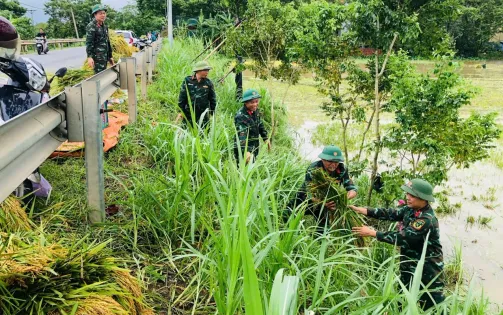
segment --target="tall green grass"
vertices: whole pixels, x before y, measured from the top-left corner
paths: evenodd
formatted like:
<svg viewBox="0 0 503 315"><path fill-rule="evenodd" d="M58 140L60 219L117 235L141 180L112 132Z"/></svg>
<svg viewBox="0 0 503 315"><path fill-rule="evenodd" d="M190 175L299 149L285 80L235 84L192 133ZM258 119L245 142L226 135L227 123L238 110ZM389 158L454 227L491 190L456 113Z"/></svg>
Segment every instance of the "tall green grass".
<svg viewBox="0 0 503 315"><path fill-rule="evenodd" d="M355 247L353 236L336 231L316 232L316 226L304 217L304 204L285 217L286 206L304 180L307 163L298 157L292 145L284 108L272 102L266 90L262 90L261 106L266 124L271 129L271 105L274 109L275 122L274 150L270 153L262 149L257 161L248 165L234 160L233 147L236 136L232 118L241 105L236 102L232 76L222 85L215 83L219 104L208 130L188 129L174 123L177 112L177 99L183 77L191 73L191 60L204 47L200 41L188 39L176 41L173 47L165 46L159 56L159 71L148 90L149 100L139 104L139 123L127 127L122 133L118 147L106 155L107 204L116 204L121 211L105 224L92 230L93 237L99 240L114 239L108 245L111 252L124 257L124 266L135 270L150 290L148 296L159 312L169 309L176 314L306 314L310 311L320 314L433 314L434 310L424 312L416 306L417 298L425 291L416 280L410 291L403 290L398 277L398 251L392 246L374 241L364 248ZM34 212L35 222L42 222L57 235L83 235L90 232L85 221L84 194L82 177L83 163L78 161L48 161L41 170L51 182L56 182L53 203ZM472 288L466 296L458 289L436 308L447 314L478 314L489 310L482 297L475 297ZM217 55L208 60L214 69L209 73L214 82L227 71L228 59ZM64 176L72 172L79 176ZM65 195L73 197L70 203Z"/></svg>

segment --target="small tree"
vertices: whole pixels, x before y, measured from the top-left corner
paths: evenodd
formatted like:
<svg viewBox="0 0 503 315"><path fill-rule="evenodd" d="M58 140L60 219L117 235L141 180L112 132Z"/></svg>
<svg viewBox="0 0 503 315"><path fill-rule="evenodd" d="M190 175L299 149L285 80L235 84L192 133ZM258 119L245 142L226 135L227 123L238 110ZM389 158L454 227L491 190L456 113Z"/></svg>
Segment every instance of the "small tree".
<svg viewBox="0 0 503 315"><path fill-rule="evenodd" d="M294 82L298 80L298 74L294 72L286 54L287 48L287 39L294 23L297 21L297 12L292 4L283 4L277 0L250 0L248 3L248 8L245 14L246 19L240 28L235 28L228 33L228 38L227 49L232 51L240 55L248 57L254 61L254 65L251 68L258 76L264 79L274 77Z"/></svg>
<svg viewBox="0 0 503 315"><path fill-rule="evenodd" d="M288 55L290 59L306 69L313 71L318 85L318 90L330 99L321 106L326 113L336 120L340 121L342 128L343 147L346 159L348 159L347 136L347 129L350 121L356 116L360 121L364 114L355 97L346 93L342 93L340 88L343 80L343 75L349 67L354 67L354 63L348 59L356 53L356 44L353 34L348 31L348 17L351 11L351 7L335 3L330 3L323 1L319 1L301 5L298 9L298 17L289 40Z"/></svg>
<svg viewBox="0 0 503 315"><path fill-rule="evenodd" d="M488 156L488 149L492 147L491 142L498 138L501 132L495 122L496 113L483 115L473 113L468 119L459 118L459 110L462 106L469 105L474 94L473 90L465 87L463 81L455 71L455 64L451 63L437 64L433 74L418 74L412 71L400 79L393 82L393 93L387 109L395 113L395 119L396 123L384 137L383 146L392 151L392 156L398 159L398 163L390 163L390 172L402 176L407 173L410 178L420 176L426 178L434 184L438 184L447 179L447 173L453 166L462 167L467 167L472 163Z"/></svg>
<svg viewBox="0 0 503 315"><path fill-rule="evenodd" d="M419 30L416 11L429 1L421 1L403 2L395 0L358 0L354 2L355 8L355 13L353 16L352 27L360 42L375 49L374 58L374 91L373 110L372 117L374 121L374 154L372 165L371 184L375 181L378 169L378 159L382 147L380 121L380 115L382 108L379 86L386 69L387 62L393 50L398 38L406 41L417 37ZM370 202L372 194L372 185L369 185L367 197L367 202ZM386 51L385 57L381 57L381 51ZM380 58L384 58L381 65Z"/></svg>

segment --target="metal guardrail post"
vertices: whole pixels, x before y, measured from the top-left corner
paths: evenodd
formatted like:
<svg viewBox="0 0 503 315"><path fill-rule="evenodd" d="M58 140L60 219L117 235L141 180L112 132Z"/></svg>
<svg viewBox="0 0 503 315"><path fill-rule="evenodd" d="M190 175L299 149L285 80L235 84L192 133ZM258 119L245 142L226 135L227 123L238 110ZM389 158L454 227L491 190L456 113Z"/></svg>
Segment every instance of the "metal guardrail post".
<svg viewBox="0 0 503 315"><path fill-rule="evenodd" d="M157 42L154 42L152 46L152 71L155 71L156 67L156 63L157 47Z"/></svg>
<svg viewBox="0 0 503 315"><path fill-rule="evenodd" d="M128 101L128 107L129 123L134 123L137 119L137 105L136 82L136 64L137 60L134 58L125 58L127 67L127 79Z"/></svg>
<svg viewBox="0 0 503 315"><path fill-rule="evenodd" d="M83 114L82 93L81 86L77 86L73 87L65 87L65 93L67 106L66 111L66 119L68 134L68 140L71 142L80 142L84 141Z"/></svg>
<svg viewBox="0 0 503 315"><path fill-rule="evenodd" d="M87 184L87 195L88 205L91 210L89 216L91 223L96 223L103 222L105 218L104 180L103 155L102 126L102 122L100 114L99 97L100 85L100 81L84 81L82 84L82 89L84 124L85 156Z"/></svg>
<svg viewBox="0 0 503 315"><path fill-rule="evenodd" d="M146 49L145 49L142 54L142 58L141 63L142 61L141 78L141 93L142 99L146 99L147 97L147 54Z"/></svg>
<svg viewBox="0 0 503 315"><path fill-rule="evenodd" d="M152 79L153 63L153 51L152 47L147 47L147 54L148 60L147 58L148 68L148 83L152 83Z"/></svg>

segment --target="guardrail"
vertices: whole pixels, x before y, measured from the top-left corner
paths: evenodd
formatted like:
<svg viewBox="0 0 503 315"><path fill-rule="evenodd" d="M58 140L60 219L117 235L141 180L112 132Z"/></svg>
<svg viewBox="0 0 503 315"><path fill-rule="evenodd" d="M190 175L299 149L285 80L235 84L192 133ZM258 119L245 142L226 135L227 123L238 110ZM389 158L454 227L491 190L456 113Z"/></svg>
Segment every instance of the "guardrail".
<svg viewBox="0 0 503 315"><path fill-rule="evenodd" d="M63 44L81 43L85 43L85 39L71 38L67 39L47 39L47 43L55 45L58 44L60 49L63 47ZM35 45L36 44L36 40L22 40L21 43L21 51L25 51L27 50L27 46Z"/></svg>
<svg viewBox="0 0 503 315"><path fill-rule="evenodd" d="M88 205L91 210L89 218L92 223L103 222L105 214L102 125L100 106L106 100L118 89L128 89L128 105L129 123L135 123L137 116L137 105L136 78L137 73L141 76L141 89L142 99L147 97L147 81L152 83L152 74L156 67L157 55L161 47L161 39L132 57L124 58L114 66L72 87L66 87L63 92L53 97L48 101L8 121L0 127L0 142L2 146L0 153L0 202L4 200L38 167L65 141L85 142L85 158L87 185L87 197Z"/></svg>

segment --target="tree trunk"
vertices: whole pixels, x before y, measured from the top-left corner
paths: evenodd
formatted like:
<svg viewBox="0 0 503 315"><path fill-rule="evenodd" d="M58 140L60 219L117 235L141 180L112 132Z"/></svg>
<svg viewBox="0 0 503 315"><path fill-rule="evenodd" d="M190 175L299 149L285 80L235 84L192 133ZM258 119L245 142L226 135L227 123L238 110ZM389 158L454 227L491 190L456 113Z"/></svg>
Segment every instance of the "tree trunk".
<svg viewBox="0 0 503 315"><path fill-rule="evenodd" d="M379 58L377 50L375 56L375 75L374 94L374 106L375 118L374 122L375 138L374 159L373 157L372 171L370 181L367 197L367 204L370 205L371 197L372 197L373 185L377 173L378 167L378 160L380 148L380 140L381 142L380 133L380 107L379 84Z"/></svg>
<svg viewBox="0 0 503 315"><path fill-rule="evenodd" d="M386 68L386 65L398 35L396 32L388 50L383 63L382 67L379 71L379 65L378 50L376 51L375 58L375 90L374 109L376 117L375 118L375 149L369 188L367 196L367 204L370 205L372 195L373 185L375 179L377 175L378 167L378 160L381 147L380 120L380 105L379 82L380 79L383 75Z"/></svg>

